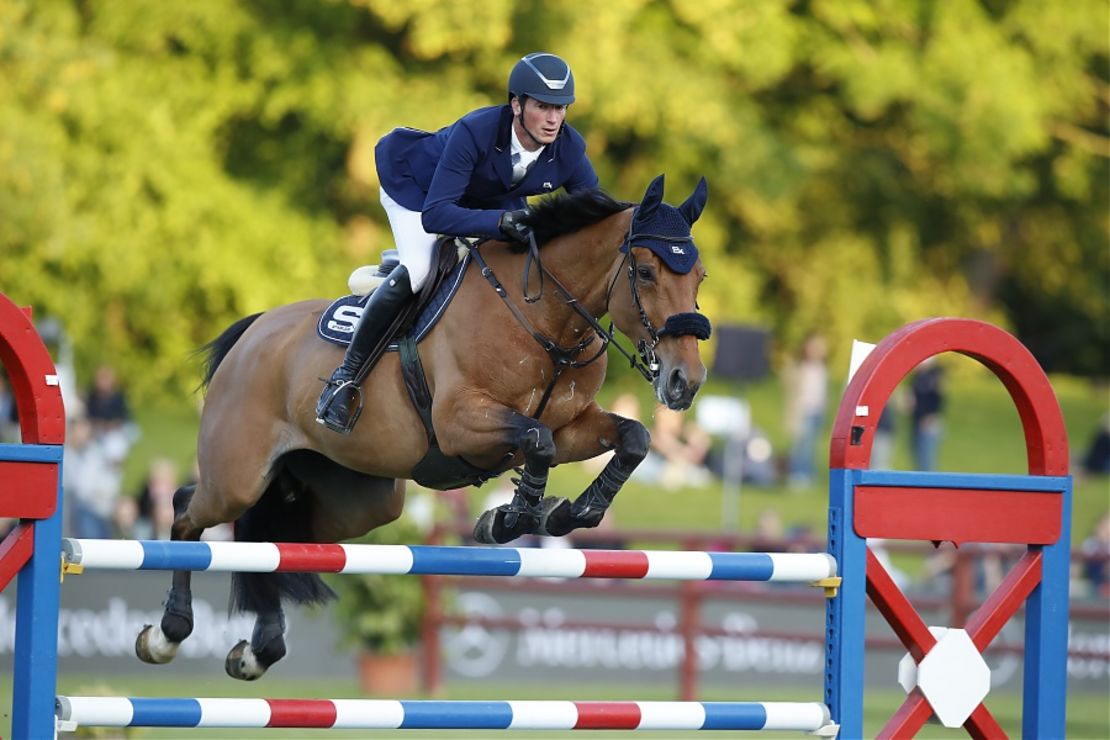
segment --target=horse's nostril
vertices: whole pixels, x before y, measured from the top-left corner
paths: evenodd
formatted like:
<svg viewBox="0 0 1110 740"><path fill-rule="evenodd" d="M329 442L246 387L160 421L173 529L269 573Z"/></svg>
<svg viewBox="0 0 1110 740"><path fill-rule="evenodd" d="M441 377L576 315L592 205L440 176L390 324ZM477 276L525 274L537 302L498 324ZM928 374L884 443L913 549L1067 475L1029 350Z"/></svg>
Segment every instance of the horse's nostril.
<svg viewBox="0 0 1110 740"><path fill-rule="evenodd" d="M686 374L682 368L675 368L670 374L668 382L668 392L671 398L679 398L684 394L687 388L687 379Z"/></svg>

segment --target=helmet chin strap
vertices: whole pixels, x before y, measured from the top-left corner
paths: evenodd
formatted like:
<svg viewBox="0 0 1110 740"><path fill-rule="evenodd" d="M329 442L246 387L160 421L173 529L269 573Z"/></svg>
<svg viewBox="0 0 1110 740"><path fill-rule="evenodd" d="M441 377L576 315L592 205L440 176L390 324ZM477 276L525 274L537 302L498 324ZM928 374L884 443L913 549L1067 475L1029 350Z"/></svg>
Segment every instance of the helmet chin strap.
<svg viewBox="0 0 1110 740"><path fill-rule="evenodd" d="M525 99L518 97L517 100L520 101L520 112L516 117L519 122L522 129L535 144L540 148L546 145L542 142L529 130L524 121L524 117Z"/></svg>

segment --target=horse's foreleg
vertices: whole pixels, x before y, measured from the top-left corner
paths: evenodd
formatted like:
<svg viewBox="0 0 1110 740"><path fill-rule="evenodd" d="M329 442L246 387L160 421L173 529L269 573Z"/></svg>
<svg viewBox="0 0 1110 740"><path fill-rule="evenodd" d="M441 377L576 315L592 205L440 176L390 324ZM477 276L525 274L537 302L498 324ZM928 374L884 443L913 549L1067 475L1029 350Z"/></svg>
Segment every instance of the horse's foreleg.
<svg viewBox="0 0 1110 740"><path fill-rule="evenodd" d="M168 593L163 616L159 625L145 625L136 639L135 650L137 656L146 663L161 664L170 662L175 656L181 643L191 634L193 627L193 613L191 599L191 571L180 570L173 572L171 589ZM195 491L195 485L180 487L174 495L175 520L171 530L171 541L198 541L204 529L194 526L187 513L188 505Z"/></svg>
<svg viewBox="0 0 1110 740"><path fill-rule="evenodd" d="M511 411L511 427L515 432L512 444L523 452L524 462L519 479L514 479L516 488L511 502L486 512L480 517L474 531L475 540L487 544L503 544L526 534L536 531L541 514L540 506L546 487L550 468L554 460L556 450L552 432L549 427L531 418Z"/></svg>
<svg viewBox="0 0 1110 740"><path fill-rule="evenodd" d="M617 493L646 456L650 445L650 434L641 422L611 414L596 407L589 410L573 424L560 431L559 440L560 457L565 453L568 460L589 458L607 448L612 448L615 453L598 476L574 502L570 503L564 499L552 499L544 503L538 532L551 536L562 536L576 529L597 527Z"/></svg>

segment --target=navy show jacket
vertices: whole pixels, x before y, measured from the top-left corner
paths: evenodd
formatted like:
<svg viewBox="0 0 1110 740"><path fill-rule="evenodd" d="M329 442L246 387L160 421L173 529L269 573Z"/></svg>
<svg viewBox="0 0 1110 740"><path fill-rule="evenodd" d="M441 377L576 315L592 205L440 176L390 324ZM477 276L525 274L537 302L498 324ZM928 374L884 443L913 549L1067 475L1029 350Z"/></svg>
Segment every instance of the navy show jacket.
<svg viewBox="0 0 1110 740"><path fill-rule="evenodd" d="M585 141L577 131L566 124L554 141L546 146L538 159L518 185L512 186L511 143L512 109L508 104L477 109L435 133L409 128L397 128L382 138L375 148L376 165L382 187L388 195L405 208L422 213L423 227L428 233L501 238L498 224L503 211L526 207L526 196L551 192L563 186L569 192L598 187L598 178L585 152Z"/></svg>

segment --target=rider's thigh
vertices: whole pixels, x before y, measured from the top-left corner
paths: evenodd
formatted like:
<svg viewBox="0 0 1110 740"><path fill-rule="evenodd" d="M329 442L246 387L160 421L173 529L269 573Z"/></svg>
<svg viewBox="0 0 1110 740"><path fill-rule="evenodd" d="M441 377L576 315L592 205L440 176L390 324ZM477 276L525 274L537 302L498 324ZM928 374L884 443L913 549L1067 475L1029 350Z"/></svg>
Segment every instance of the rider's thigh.
<svg viewBox="0 0 1110 740"><path fill-rule="evenodd" d="M420 212L407 209L394 201L382 190L381 201L390 223L401 262L408 268L412 292L416 293L422 286L430 273L433 249L437 237L426 232L422 225Z"/></svg>

